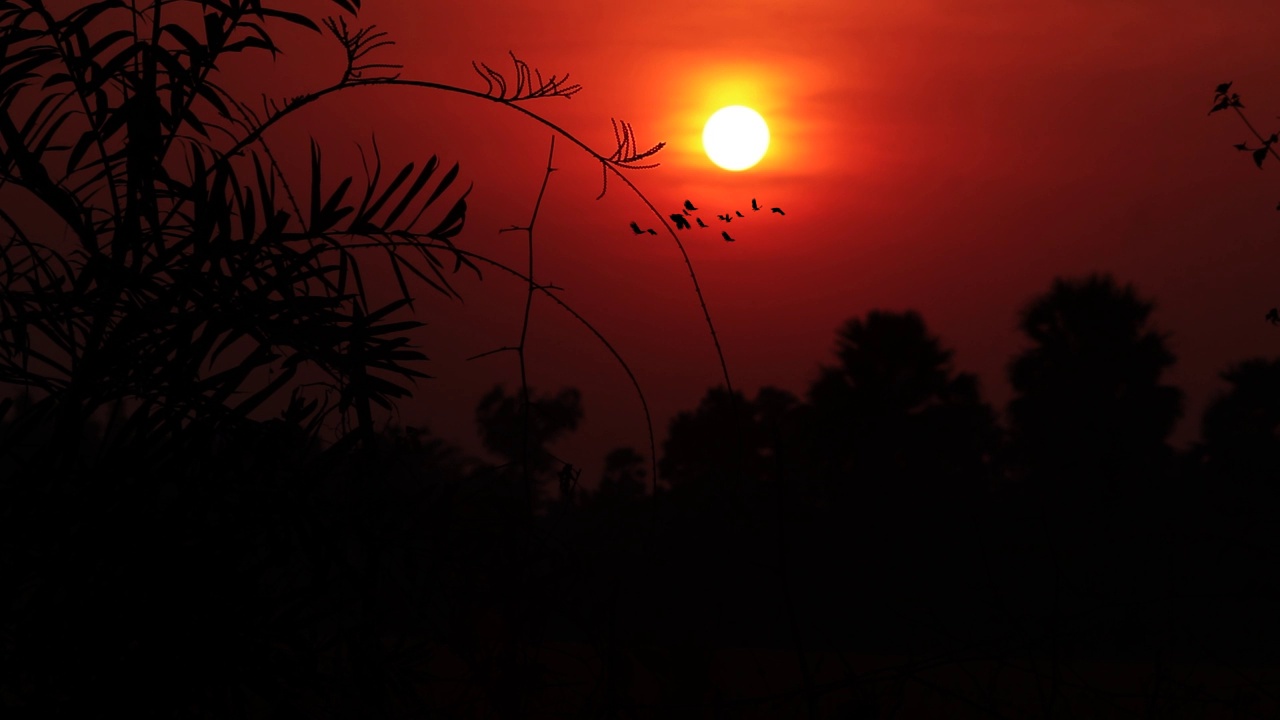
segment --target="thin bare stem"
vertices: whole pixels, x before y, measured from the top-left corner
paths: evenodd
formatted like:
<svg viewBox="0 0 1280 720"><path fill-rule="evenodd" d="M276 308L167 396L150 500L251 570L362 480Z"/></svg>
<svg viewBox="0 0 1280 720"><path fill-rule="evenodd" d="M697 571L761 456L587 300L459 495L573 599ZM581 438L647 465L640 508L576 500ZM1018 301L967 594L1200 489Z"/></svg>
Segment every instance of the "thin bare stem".
<svg viewBox="0 0 1280 720"><path fill-rule="evenodd" d="M520 371L522 406L522 442L521 447L522 471L529 507L530 519L533 514L535 501L528 455L530 412L530 394L527 379L526 354L529 322L533 297L536 289L534 266L534 231L538 215L551 174L555 169L552 165L555 147L555 136L552 134L546 169L531 215L528 225L522 228L526 232L528 264L526 300L522 320L520 338L516 348Z"/></svg>

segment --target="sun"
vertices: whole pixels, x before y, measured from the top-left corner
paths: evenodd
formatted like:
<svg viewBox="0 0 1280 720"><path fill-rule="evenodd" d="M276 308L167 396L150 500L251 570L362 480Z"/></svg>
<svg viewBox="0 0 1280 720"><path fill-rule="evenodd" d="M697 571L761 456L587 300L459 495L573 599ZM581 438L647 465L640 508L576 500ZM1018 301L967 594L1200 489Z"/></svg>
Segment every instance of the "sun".
<svg viewBox="0 0 1280 720"><path fill-rule="evenodd" d="M706 122L703 133L703 145L708 156L717 166L732 171L742 171L756 165L764 156L768 147L770 138L768 126L762 116L752 109L744 106L735 105L722 108L714 113Z"/></svg>

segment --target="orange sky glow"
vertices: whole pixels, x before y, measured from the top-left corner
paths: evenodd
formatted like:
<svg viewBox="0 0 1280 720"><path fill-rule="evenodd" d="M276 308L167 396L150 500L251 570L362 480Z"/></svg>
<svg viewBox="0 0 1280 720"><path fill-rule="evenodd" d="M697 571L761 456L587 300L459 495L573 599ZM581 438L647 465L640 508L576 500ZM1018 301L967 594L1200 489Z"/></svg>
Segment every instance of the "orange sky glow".
<svg viewBox="0 0 1280 720"><path fill-rule="evenodd" d="M738 241L723 243L719 225L680 232L704 291L735 385L749 394L768 383L801 393L831 355L837 325L872 309L918 309L963 370L979 373L985 398L1001 409L1009 398L1004 366L1023 343L1015 328L1018 308L1058 277L1107 271L1157 302L1155 320L1179 358L1171 380L1188 391L1188 408L1175 440L1189 440L1226 364L1280 349L1280 334L1262 315L1280 300L1280 168L1260 172L1231 145L1251 138L1237 117L1206 115L1216 83L1232 80L1256 122L1280 126L1280 56L1274 44L1280 4L1263 0L1130 0L913 0L878 2L517 2L419 3L366 0L361 22L376 24L398 42L381 57L404 64L401 76L484 89L471 60L507 70L509 49L546 75L569 73L584 89L571 99L551 98L528 105L607 155L612 149L611 116L632 123L642 148L665 140L656 168L629 177L665 215L691 197L709 223L720 212L742 210L748 217L727 227ZM568 143L557 140L554 173L537 227L537 273L617 346L645 388L660 439L672 413L695 406L705 389L721 382L720 369L683 261L669 235L634 236L627 223L660 223L620 182L599 202L600 166ZM517 266L524 265L524 237L498 229L528 222L552 133L507 108L444 92L361 90L313 112L314 125L293 128L300 158L312 133L335 163L356 160L355 143L375 134L394 164L438 154L475 184L462 245ZM492 272L482 282L458 276L465 304L424 295L422 347L431 373L401 417L474 445L470 412L491 383L517 379L514 355L466 358L517 340L524 287ZM597 341L550 302L534 301L529 350L531 384L546 392L571 383L583 389L586 425L556 453L591 468L611 446L646 446L640 407L625 376ZM711 111L728 104L750 105L770 122L769 154L748 172L716 169L701 150L700 131ZM310 87L340 70L339 49L321 39L288 33L277 38L289 52L276 63L226 68L255 88ZM751 197L788 214L749 213Z"/></svg>

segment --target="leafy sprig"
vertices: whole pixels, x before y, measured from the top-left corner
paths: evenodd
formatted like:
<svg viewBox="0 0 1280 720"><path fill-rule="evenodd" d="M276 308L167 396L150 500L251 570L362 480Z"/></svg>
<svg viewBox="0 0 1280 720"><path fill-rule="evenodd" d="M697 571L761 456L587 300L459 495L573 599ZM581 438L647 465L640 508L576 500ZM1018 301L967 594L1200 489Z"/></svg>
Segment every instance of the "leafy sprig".
<svg viewBox="0 0 1280 720"><path fill-rule="evenodd" d="M507 102L519 102L533 99L555 97L570 98L582 89L580 84L568 82L569 74L560 77L553 75L544 80L540 70L531 67L525 62L509 51L515 71L515 86L510 88L504 75L483 62L472 61L472 67L486 84L485 95L496 100Z"/></svg>
<svg viewBox="0 0 1280 720"><path fill-rule="evenodd" d="M1218 84L1215 90L1214 103L1208 114L1212 115L1217 112L1228 109L1234 110L1249 130L1260 143L1258 147L1252 147L1246 142L1239 143L1234 145L1237 150L1250 153L1253 160L1258 168L1262 168L1263 162L1269 155L1280 158L1273 146L1280 142L1280 134L1274 132L1265 136L1259 132L1243 112L1244 106L1240 99L1239 94L1231 91L1232 82ZM1276 207L1280 211L1280 204Z"/></svg>

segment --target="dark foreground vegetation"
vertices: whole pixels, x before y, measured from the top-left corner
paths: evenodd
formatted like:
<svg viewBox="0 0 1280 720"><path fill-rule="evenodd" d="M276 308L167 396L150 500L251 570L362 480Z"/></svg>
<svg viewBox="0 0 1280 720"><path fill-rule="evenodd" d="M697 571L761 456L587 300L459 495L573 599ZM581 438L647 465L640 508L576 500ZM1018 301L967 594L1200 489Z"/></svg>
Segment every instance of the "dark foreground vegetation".
<svg viewBox="0 0 1280 720"><path fill-rule="evenodd" d="M363 180L331 178L314 143L304 181L278 161L268 140L306 107L366 85L458 93L504 107L578 92L516 60L511 80L480 64L485 92L405 79L370 53L387 45L381 34L342 19L319 21L255 0L78 3L59 15L36 0L0 0L0 706L5 718L167 717L220 718L1273 717L1277 712L1276 526L1280 361L1252 359L1226 371L1229 390L1204 414L1200 444L1176 453L1166 441L1181 412L1181 393L1160 380L1175 359L1150 321L1151 304L1106 276L1059 281L1020 315L1029 345L1008 366L1015 395L1002 422L916 313L871 312L839 329L835 360L801 397L770 387L747 396L725 385L673 420L658 455L623 447L608 453L602 478L588 478L553 455L554 443L584 420L578 392L496 388L479 401L474 422L491 459L472 458L423 430L381 420L429 366L407 340L428 304L410 288L456 297L448 272L491 267L525 279L531 293L556 294L533 280L533 221L527 276L457 246L468 195L435 158L390 172L370 147ZM340 79L300 96L244 104L218 82L219 57L278 52L267 29L283 24L326 31L347 62ZM596 155L606 179L646 161L628 125L617 122L618 151ZM393 298L366 293L365 276L383 278ZM354 16L358 0L316 4Z"/></svg>
<svg viewBox="0 0 1280 720"><path fill-rule="evenodd" d="M36 428L8 448L3 465L5 614L3 697L10 717L91 716L103 708L129 707L193 717L948 717L1264 717L1274 712L1276 620L1276 429L1280 422L1280 361L1246 361L1226 374L1231 387L1203 416L1203 442L1180 454L1164 444L1179 408L1179 392L1158 382L1172 358L1145 324L1149 307L1105 278L1060 283L1024 315L1032 345L1010 364L1017 393L1004 429L915 313L871 313L842 327L837 358L802 398L768 387L751 399L716 389L673 421L661 455L659 494L651 495L647 458L628 447L610 452L598 483L579 482L546 448L582 418L577 392L535 397L529 453L537 510L531 514L519 454L520 402L497 387L476 408L481 438L500 463L477 460L418 429L388 428L366 446L326 450L283 420L252 423L158 472L143 471L144 439L122 455L97 454L114 441L101 431L84 437L73 473Z"/></svg>

